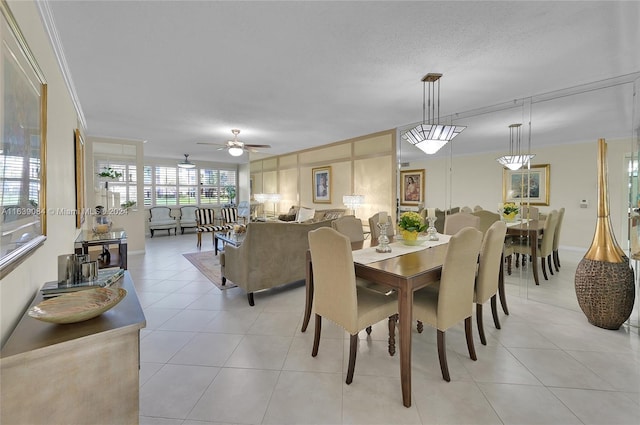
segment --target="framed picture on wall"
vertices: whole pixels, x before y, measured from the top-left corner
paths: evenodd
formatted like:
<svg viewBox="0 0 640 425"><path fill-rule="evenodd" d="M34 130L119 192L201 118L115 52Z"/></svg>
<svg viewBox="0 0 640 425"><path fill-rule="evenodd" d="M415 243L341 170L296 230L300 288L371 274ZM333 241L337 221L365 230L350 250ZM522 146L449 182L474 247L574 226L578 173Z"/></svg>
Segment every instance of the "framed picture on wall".
<svg viewBox="0 0 640 425"><path fill-rule="evenodd" d="M331 166L326 167L312 168L313 199L313 203L331 203Z"/></svg>
<svg viewBox="0 0 640 425"><path fill-rule="evenodd" d="M76 228L81 228L85 220L84 180L84 142L80 130L76 129L74 132L75 146L75 172L76 194Z"/></svg>
<svg viewBox="0 0 640 425"><path fill-rule="evenodd" d="M424 203L425 172L423 168L422 170L403 170L400 172L401 188L401 205L410 206L417 206Z"/></svg>
<svg viewBox="0 0 640 425"><path fill-rule="evenodd" d="M540 165L531 165L530 169L522 169L514 171L504 168L503 173L503 202L527 202L531 205L549 206L550 192L550 164L542 164Z"/></svg>

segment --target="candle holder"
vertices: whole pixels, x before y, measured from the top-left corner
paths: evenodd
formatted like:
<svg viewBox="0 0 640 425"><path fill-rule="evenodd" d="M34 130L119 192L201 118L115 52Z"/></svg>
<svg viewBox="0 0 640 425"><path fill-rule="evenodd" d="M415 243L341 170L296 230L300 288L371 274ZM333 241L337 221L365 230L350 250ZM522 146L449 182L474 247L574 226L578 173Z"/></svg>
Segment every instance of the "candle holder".
<svg viewBox="0 0 640 425"><path fill-rule="evenodd" d="M387 235L387 228L389 224L388 222L378 222L377 225L380 231L378 239L379 244L376 248L376 252L385 253L393 251L389 245L389 239Z"/></svg>
<svg viewBox="0 0 640 425"><path fill-rule="evenodd" d="M427 240L430 241L438 241L439 239L437 232L437 231L434 224L437 219L437 217L429 217L427 218L429 225L427 229Z"/></svg>

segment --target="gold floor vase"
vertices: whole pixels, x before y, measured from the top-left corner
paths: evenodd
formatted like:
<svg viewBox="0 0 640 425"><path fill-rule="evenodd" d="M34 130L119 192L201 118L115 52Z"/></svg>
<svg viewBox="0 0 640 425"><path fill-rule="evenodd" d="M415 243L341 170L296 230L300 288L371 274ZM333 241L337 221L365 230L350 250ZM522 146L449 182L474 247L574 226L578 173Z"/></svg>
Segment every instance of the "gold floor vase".
<svg viewBox="0 0 640 425"><path fill-rule="evenodd" d="M609 210L607 169L606 154L607 146L604 139L598 139L598 206L596 228L591 246L577 267L575 278L575 289L579 305L590 323L596 326L607 329L618 329L629 317L632 311L635 297L634 273L624 252L617 243L611 226Z"/></svg>

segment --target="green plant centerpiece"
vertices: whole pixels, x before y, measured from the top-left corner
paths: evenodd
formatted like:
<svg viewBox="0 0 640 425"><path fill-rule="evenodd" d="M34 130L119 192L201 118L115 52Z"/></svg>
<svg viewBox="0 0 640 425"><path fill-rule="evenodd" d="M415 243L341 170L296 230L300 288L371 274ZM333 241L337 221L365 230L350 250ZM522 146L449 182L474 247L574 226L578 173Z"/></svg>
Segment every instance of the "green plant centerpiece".
<svg viewBox="0 0 640 425"><path fill-rule="evenodd" d="M502 212L503 216L506 220L510 221L514 220L519 211L519 208L517 204L513 203L506 203L503 205Z"/></svg>
<svg viewBox="0 0 640 425"><path fill-rule="evenodd" d="M401 214L398 226L400 227L403 238L406 244L407 241L417 241L418 234L424 231L427 227L421 215L416 212L410 211Z"/></svg>

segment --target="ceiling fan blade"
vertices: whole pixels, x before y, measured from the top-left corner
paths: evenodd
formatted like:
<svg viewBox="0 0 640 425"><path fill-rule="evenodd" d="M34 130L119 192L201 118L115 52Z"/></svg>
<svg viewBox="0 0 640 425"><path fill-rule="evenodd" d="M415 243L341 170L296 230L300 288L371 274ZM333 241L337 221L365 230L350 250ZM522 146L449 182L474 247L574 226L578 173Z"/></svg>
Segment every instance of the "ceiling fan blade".
<svg viewBox="0 0 640 425"><path fill-rule="evenodd" d="M226 144L222 144L213 142L196 142L196 144L204 145L221 146L227 146Z"/></svg>
<svg viewBox="0 0 640 425"><path fill-rule="evenodd" d="M245 147L252 148L271 148L271 146L269 145L248 144L244 144Z"/></svg>

